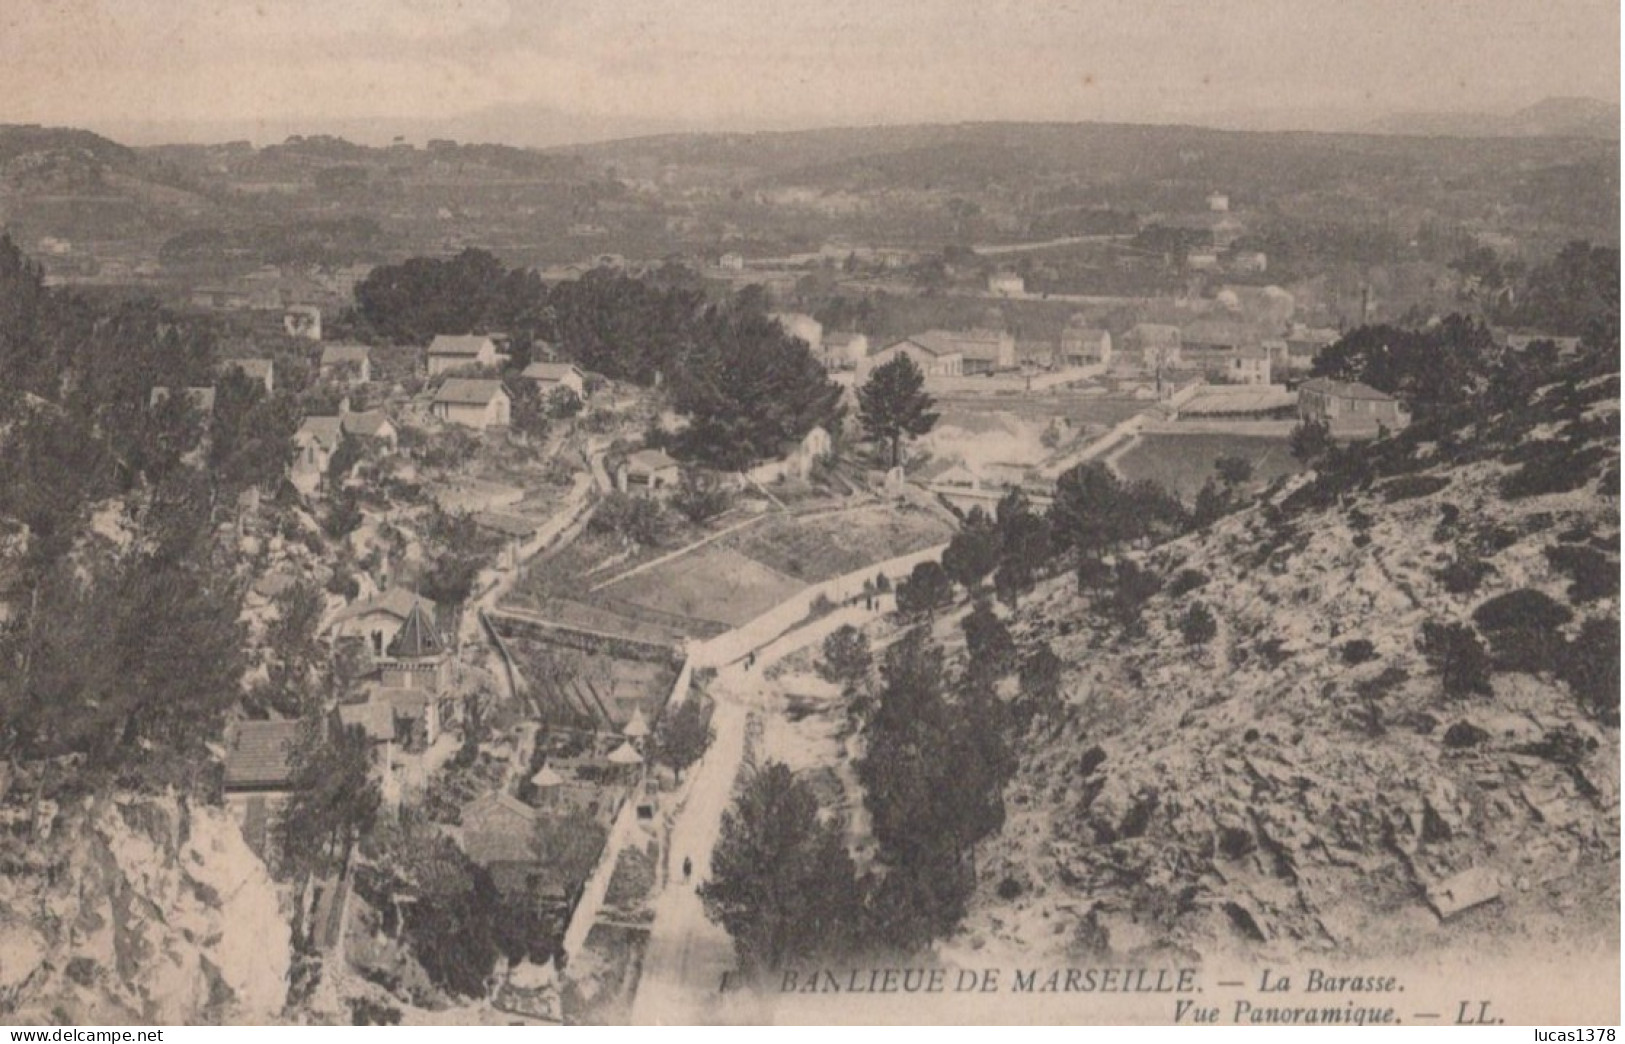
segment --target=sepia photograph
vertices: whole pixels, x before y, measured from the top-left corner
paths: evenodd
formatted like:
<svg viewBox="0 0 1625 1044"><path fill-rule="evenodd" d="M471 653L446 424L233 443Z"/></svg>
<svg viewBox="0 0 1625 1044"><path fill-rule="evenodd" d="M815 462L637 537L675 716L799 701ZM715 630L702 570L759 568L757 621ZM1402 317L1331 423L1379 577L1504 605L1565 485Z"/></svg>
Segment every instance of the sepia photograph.
<svg viewBox="0 0 1625 1044"><path fill-rule="evenodd" d="M84 1040L88 1028L970 1025L1299 1027L1564 1027L1606 1043L1620 1022L1620 8L1618 0L625 0L5 0L0 10L0 1022L15 1040Z"/></svg>

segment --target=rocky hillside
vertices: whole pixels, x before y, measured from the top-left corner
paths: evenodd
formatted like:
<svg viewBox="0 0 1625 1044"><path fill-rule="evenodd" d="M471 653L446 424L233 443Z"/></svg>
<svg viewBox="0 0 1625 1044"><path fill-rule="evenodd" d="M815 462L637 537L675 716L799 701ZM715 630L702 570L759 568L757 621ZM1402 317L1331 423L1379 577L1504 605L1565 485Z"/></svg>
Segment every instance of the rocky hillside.
<svg viewBox="0 0 1625 1044"><path fill-rule="evenodd" d="M203 808L164 798L88 799L81 805L58 808L49 800L27 812L15 788L5 807L6 821L0 856L0 1019L11 1023L137 1024L265 1023L283 1011L291 953L289 926L263 863L248 849L236 824L220 808Z"/></svg>
<svg viewBox="0 0 1625 1044"><path fill-rule="evenodd" d="M1063 959L1103 953L1416 954L1452 945L1496 949L1534 940L1569 941L1586 927L1618 943L1619 750L1618 719L1618 376L1579 374L1473 423L1412 432L1273 487L1255 504L1183 539L1136 555L1164 584L1141 609L1137 637L1107 619L1104 593L1080 593L1075 577L1054 580L1023 605L1012 629L1027 650L1046 640L1067 665L1065 712L1028 733L1003 832L979 854L979 891L966 931L973 947Z"/></svg>

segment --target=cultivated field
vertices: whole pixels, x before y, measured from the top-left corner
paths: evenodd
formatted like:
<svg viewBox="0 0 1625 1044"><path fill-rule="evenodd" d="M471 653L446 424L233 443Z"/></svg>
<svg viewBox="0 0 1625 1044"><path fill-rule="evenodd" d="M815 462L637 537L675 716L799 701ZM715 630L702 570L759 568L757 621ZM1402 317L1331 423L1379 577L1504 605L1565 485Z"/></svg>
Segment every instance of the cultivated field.
<svg viewBox="0 0 1625 1044"><path fill-rule="evenodd" d="M952 535L952 528L939 517L909 506L877 505L807 518L787 516L772 517L721 542L781 574L809 583L821 582L866 566L944 542Z"/></svg>
<svg viewBox="0 0 1625 1044"><path fill-rule="evenodd" d="M596 595L676 615L737 626L751 619L806 587L805 582L785 575L733 549L714 544L596 591Z"/></svg>

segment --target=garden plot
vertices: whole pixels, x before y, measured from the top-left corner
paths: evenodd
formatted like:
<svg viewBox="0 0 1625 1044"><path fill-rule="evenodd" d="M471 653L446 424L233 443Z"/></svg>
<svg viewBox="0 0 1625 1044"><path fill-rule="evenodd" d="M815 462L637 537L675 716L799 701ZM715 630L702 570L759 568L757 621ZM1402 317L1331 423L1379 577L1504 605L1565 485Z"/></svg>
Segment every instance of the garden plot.
<svg viewBox="0 0 1625 1044"><path fill-rule="evenodd" d="M733 627L749 621L806 587L806 581L787 576L736 550L713 544L600 589L595 595L611 604L625 603L698 621L721 623Z"/></svg>
<svg viewBox="0 0 1625 1044"><path fill-rule="evenodd" d="M953 533L947 522L932 514L907 506L877 505L863 508L810 517L778 516L728 538L721 543L783 575L808 584L822 582L901 555L930 548L949 539Z"/></svg>

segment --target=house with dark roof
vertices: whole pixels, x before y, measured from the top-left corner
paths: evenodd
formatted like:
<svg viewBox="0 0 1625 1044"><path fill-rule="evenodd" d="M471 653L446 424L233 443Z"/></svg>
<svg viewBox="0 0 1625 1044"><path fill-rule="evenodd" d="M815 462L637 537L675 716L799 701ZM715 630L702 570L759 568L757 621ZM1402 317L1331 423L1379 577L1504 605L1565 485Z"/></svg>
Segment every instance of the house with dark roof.
<svg viewBox="0 0 1625 1044"><path fill-rule="evenodd" d="M319 361L319 374L322 379L348 384L367 383L372 379L370 356L370 349L367 345L335 343L324 345Z"/></svg>
<svg viewBox="0 0 1625 1044"><path fill-rule="evenodd" d="M511 400L499 379L453 378L445 380L431 404L431 414L446 422L480 430L509 427L511 419Z"/></svg>
<svg viewBox="0 0 1625 1044"><path fill-rule="evenodd" d="M265 721L249 720L234 723L227 728L224 785L227 792L286 793L294 789L295 765L294 756L301 738L303 723L297 720L281 721Z"/></svg>
<svg viewBox="0 0 1625 1044"><path fill-rule="evenodd" d="M1361 382L1337 381L1325 378L1314 378L1298 388L1298 410L1300 418L1307 421L1318 421L1327 425L1333 435L1356 436L1376 435L1381 428L1396 431L1409 425L1410 415L1405 405L1394 397Z"/></svg>
<svg viewBox="0 0 1625 1044"><path fill-rule="evenodd" d="M384 658L409 619L417 613L426 614L428 620L438 620L439 610L435 603L404 587L392 587L371 597L357 601L339 611L329 625L330 636L336 641L345 638L364 638L369 653L375 661ZM419 638L402 648L414 650L422 648Z"/></svg>
<svg viewBox="0 0 1625 1044"><path fill-rule="evenodd" d="M461 808L459 833L461 846L471 860L487 870L499 891L506 895L563 899L568 884L557 879L542 862L536 830L544 814L505 791L485 795Z"/></svg>
<svg viewBox="0 0 1625 1044"><path fill-rule="evenodd" d="M398 431L382 409L365 411L345 412L340 415L340 427L344 436L368 440L393 450L398 446Z"/></svg>
<svg viewBox="0 0 1625 1044"><path fill-rule="evenodd" d="M494 337L487 335L436 335L427 350L428 373L431 378L453 370L466 367L495 368L505 360Z"/></svg>
<svg viewBox="0 0 1625 1044"><path fill-rule="evenodd" d="M538 391L544 399L554 391L561 387L570 389L578 399L585 400L586 396L584 376L579 368L571 362L533 362L521 372L521 377L534 383Z"/></svg>

